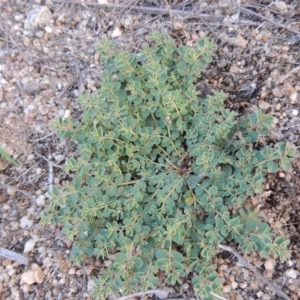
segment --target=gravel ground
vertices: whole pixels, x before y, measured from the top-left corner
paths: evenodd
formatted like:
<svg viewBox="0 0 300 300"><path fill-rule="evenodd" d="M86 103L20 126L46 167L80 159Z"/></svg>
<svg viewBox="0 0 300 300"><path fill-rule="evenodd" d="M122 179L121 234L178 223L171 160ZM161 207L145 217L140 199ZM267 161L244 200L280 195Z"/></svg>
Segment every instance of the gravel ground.
<svg viewBox="0 0 300 300"><path fill-rule="evenodd" d="M300 1L287 1L241 0L241 7L237 6L238 1L225 0L189 1L116 1L108 9L104 0L83 0L77 4L71 1L55 0L0 0L0 144L20 165L16 167L0 159L0 248L11 250L30 258L27 266L0 256L0 299L93 299L88 293L93 285L93 278L107 262L89 259L82 267L73 266L69 258L71 243L65 239L59 227L40 225L40 216L49 203L49 185L63 185L69 178L62 172L65 158L76 155L76 150L70 142L58 139L49 124L59 116L77 118L81 115L80 105L74 100L84 92L93 91L100 87L102 65L96 49L100 38L105 36L116 40L124 50L137 51L153 30L164 29L179 43L191 45L200 38L206 37L213 38L219 46L214 56L214 61L204 73L203 79L211 88L221 90L228 94L227 106L241 113L246 113L259 108L275 117L269 144L287 140L299 148L300 114L300 33ZM285 263L274 259L265 260L253 255L245 258L260 272L293 300L300 299L300 190L299 186L300 160L295 159L293 172L268 175L265 187L265 193L248 201L278 234L282 234L291 240L291 256ZM223 279L223 289L226 299L276 299L272 289L265 285L250 271L239 265L234 257L222 252L216 259L219 274ZM188 277L182 286L174 286L167 298L194 298L193 289Z"/></svg>

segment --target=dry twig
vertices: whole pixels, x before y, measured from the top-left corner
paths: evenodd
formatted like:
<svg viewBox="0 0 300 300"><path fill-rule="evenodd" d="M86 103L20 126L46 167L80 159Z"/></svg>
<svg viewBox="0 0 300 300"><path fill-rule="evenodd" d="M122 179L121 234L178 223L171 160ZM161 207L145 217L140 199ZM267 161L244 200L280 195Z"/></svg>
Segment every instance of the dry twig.
<svg viewBox="0 0 300 300"><path fill-rule="evenodd" d="M243 7L240 7L241 10L249 14L253 15L270 23L276 26L277 27L285 29L298 35L300 35L300 31L299 33L298 31L288 27L287 25L281 24L266 17L260 14L254 12Z"/></svg>
<svg viewBox="0 0 300 300"><path fill-rule="evenodd" d="M286 74L284 75L279 78L278 79L276 82L276 84L280 84L281 83L289 77L294 74L300 71L300 65L294 68Z"/></svg>
<svg viewBox="0 0 300 300"><path fill-rule="evenodd" d="M274 292L279 296L287 300L292 300L280 290L272 283L270 282L262 275L254 268L256 267L251 266L243 257L238 254L236 250L228 246L226 246L219 244L218 247L223 250L227 251L231 253L238 258L239 262L245 267L251 270L258 279L262 281L273 289Z"/></svg>
<svg viewBox="0 0 300 300"><path fill-rule="evenodd" d="M28 265L29 259L26 257L20 254L10 250L5 249L0 247L0 256L4 257L5 258L16 262L20 264L27 265Z"/></svg>

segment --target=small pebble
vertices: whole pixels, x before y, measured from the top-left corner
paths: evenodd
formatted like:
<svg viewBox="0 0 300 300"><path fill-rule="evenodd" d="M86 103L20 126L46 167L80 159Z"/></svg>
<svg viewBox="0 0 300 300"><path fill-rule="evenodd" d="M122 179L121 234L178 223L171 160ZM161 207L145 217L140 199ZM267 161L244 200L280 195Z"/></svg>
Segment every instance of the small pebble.
<svg viewBox="0 0 300 300"><path fill-rule="evenodd" d="M294 93L294 89L290 83L287 83L282 87L281 92L284 94L282 95L289 96L293 93Z"/></svg>
<svg viewBox="0 0 300 300"><path fill-rule="evenodd" d="M34 249L36 241L35 239L32 239L28 241L25 243L24 251L22 252L27 253L28 253L32 251Z"/></svg>
<svg viewBox="0 0 300 300"><path fill-rule="evenodd" d="M65 156L60 154L61 155L58 155L54 156L55 161L60 162L65 159Z"/></svg>
<svg viewBox="0 0 300 300"><path fill-rule="evenodd" d="M234 282L231 282L231 287L232 289L236 289L238 287L238 283L236 281L232 281Z"/></svg>
<svg viewBox="0 0 300 300"><path fill-rule="evenodd" d="M16 189L10 186L8 186L7 189L7 194L11 195L9 196L14 196L16 193Z"/></svg>
<svg viewBox="0 0 300 300"><path fill-rule="evenodd" d="M295 104L295 103L297 99L297 92L295 92L291 94L290 97L290 102L291 104Z"/></svg>
<svg viewBox="0 0 300 300"><path fill-rule="evenodd" d="M259 298L263 296L263 292L261 291L260 291L256 293L256 296Z"/></svg>
<svg viewBox="0 0 300 300"><path fill-rule="evenodd" d="M290 269L286 271L286 275L291 278L296 279L297 277L297 271L293 269Z"/></svg>
<svg viewBox="0 0 300 300"><path fill-rule="evenodd" d="M116 38L122 35L122 31L117 27L113 30L111 37L114 38Z"/></svg>
<svg viewBox="0 0 300 300"><path fill-rule="evenodd" d="M272 261L273 260L267 260L264 265L266 270L273 270L274 269L274 265Z"/></svg>
<svg viewBox="0 0 300 300"><path fill-rule="evenodd" d="M231 290L231 285L227 285L223 286L223 289L222 289L224 293L229 293Z"/></svg>
<svg viewBox="0 0 300 300"><path fill-rule="evenodd" d="M36 198L35 203L36 201L37 206L44 206L45 204L45 196L44 195L40 195L40 196Z"/></svg>
<svg viewBox="0 0 300 300"><path fill-rule="evenodd" d="M179 21L175 21L177 22L174 22L173 28L175 29L173 30L181 30L183 27L182 23L179 22Z"/></svg>
<svg viewBox="0 0 300 300"><path fill-rule="evenodd" d="M263 110L265 110L269 109L270 105L270 104L264 101L259 101L259 108Z"/></svg>
<svg viewBox="0 0 300 300"><path fill-rule="evenodd" d="M299 112L298 110L294 109L292 111L292 115L295 116L297 116Z"/></svg>
<svg viewBox="0 0 300 300"><path fill-rule="evenodd" d="M254 282L251 282L250 285L251 289L255 291L257 291L259 288L258 284Z"/></svg>
<svg viewBox="0 0 300 300"><path fill-rule="evenodd" d="M34 154L30 154L29 156L28 154L27 160L30 161L34 159L35 158Z"/></svg>
<svg viewBox="0 0 300 300"><path fill-rule="evenodd" d="M241 289L245 289L247 287L247 283L245 282L241 283L239 285Z"/></svg>

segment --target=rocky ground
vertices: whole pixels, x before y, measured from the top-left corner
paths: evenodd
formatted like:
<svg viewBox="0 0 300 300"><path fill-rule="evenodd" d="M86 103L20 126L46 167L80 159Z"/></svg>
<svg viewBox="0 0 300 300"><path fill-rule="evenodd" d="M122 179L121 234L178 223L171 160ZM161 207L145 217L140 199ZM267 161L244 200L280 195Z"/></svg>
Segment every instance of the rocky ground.
<svg viewBox="0 0 300 300"><path fill-rule="evenodd" d="M80 116L81 110L75 99L86 91L94 91L99 88L102 68L101 59L96 51L99 39L105 36L116 40L119 46L129 51L137 51L153 30L165 29L179 43L190 45L204 37L213 38L218 45L213 62L203 75L203 79L211 88L221 90L228 94L227 106L241 113L245 113L259 108L275 117L270 144L280 141L287 141L299 148L300 116L300 2L296 0L277 1L249 0L234 1L228 0L179 1L173 0L116 1L94 0L71 1L59 0L0 0L0 145L18 162L18 166L9 165L3 158L0 162L0 299L92 299L89 292L93 284L93 277L105 265L105 261L91 260L80 267L73 265L69 258L71 243L65 239L59 227L40 225L40 219L49 202L48 190L51 185L62 185L67 179L63 171L64 160L68 157L76 155L76 149L67 141L58 139L49 124L60 115L66 118ZM274 230L290 239L291 256L285 263L273 259L263 260L257 256L247 257L248 262L286 294L291 299L300 299L300 217L299 158L293 162L294 170L289 173L279 172L268 177L263 195L249 200ZM218 271L223 280L224 299L277 299L272 290L250 271L240 266L232 256L224 255L217 258ZM183 285L174 287L168 298L193 298L193 288L187 279ZM29 258L28 265L4 257L3 250L10 250Z"/></svg>

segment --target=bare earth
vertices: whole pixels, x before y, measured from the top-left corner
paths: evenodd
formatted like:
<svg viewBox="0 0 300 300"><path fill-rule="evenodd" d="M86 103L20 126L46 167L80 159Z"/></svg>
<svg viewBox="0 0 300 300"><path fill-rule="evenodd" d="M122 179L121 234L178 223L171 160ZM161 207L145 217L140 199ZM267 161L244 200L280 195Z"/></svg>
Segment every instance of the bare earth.
<svg viewBox="0 0 300 300"><path fill-rule="evenodd" d="M138 51L153 30L165 29L180 44L191 45L201 38L208 37L215 40L218 45L213 62L203 74L203 89L217 89L228 93L227 106L243 114L259 108L275 117L269 145L281 141L290 142L300 148L300 0L275 1L271 0L240 0L215 0L184 1L168 0L115 1L93 0L0 0L0 144L20 165L15 167L0 158L0 299L92 299L89 293L93 284L93 276L97 275L106 262L94 259L85 262L84 266L74 266L68 258L72 243L65 239L59 227L40 225L40 216L49 203L48 189L52 185L61 185L69 179L63 171L65 159L76 155L76 150L69 141L58 139L49 124L59 116L80 118L81 110L76 98L84 92L99 89L103 66L96 50L100 38L105 36L116 40L119 46L128 51ZM249 200L264 220L270 224L274 231L290 239L291 258L284 262L273 259L264 260L255 255L243 257L290 299L300 299L300 160L296 159L293 164L294 170L289 173L281 172L268 176L263 194ZM234 256L225 251L216 258L219 273L223 280L224 299L277 299L272 288L265 284L252 272L239 264ZM166 298L194 298L192 283L186 278L183 285L171 287ZM10 250L28 258L28 264L23 264L16 258L6 259L3 250ZM158 289L166 289L162 281Z"/></svg>

